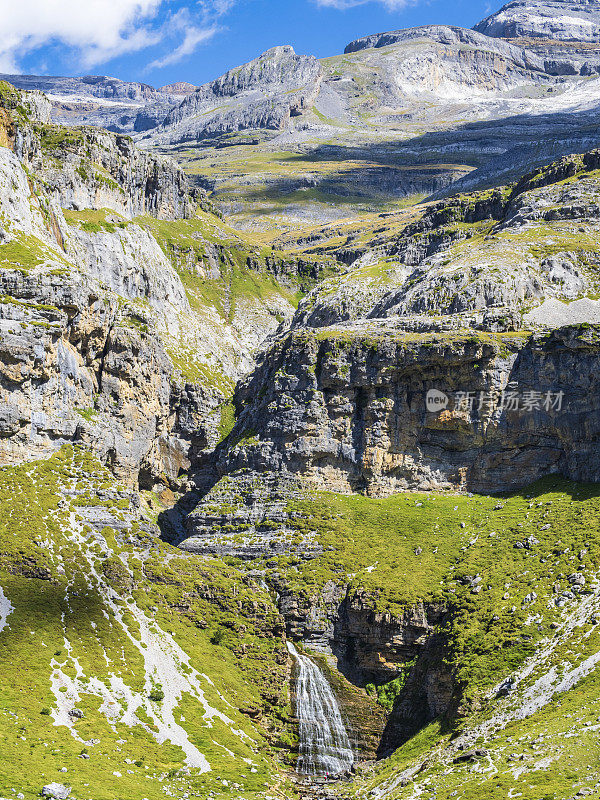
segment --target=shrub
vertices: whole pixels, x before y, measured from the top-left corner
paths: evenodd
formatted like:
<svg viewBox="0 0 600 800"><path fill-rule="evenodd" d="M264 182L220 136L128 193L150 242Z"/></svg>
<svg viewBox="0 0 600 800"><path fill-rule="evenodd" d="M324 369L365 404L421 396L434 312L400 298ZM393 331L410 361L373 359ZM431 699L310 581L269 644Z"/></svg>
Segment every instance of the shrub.
<svg viewBox="0 0 600 800"><path fill-rule="evenodd" d="M151 701L158 702L162 701L164 699L165 695L161 684L157 684L153 688L149 694L149 698Z"/></svg>

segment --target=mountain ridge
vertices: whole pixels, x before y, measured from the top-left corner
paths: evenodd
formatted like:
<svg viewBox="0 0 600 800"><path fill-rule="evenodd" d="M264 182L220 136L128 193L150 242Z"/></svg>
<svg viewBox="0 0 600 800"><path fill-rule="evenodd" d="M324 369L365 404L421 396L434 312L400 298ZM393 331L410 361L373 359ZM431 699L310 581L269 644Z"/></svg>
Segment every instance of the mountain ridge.
<svg viewBox="0 0 600 800"><path fill-rule="evenodd" d="M582 41L558 64L554 39L533 49L453 26L426 26L360 39L351 53L319 60L280 46L190 93L162 114L161 91L90 76L93 91L122 93L114 115L109 97L53 96L0 84L0 716L2 796L147 800L411 800L415 798L557 800L600 796L597 731L600 717L600 400L600 158L598 77L581 66ZM353 748L354 767L342 776L297 774L298 757L319 735L307 742L292 650L314 661L335 698ZM125 110L123 127L150 126L133 137L98 126ZM56 114L81 122L83 112L97 125L57 125Z"/></svg>

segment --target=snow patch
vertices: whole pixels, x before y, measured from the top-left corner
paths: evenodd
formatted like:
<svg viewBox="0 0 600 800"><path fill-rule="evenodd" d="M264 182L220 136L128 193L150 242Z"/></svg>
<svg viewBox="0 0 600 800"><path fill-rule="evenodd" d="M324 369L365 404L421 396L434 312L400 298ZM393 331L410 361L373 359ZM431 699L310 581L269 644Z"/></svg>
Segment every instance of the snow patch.
<svg viewBox="0 0 600 800"><path fill-rule="evenodd" d="M7 619L10 614L14 609L11 603L4 593L2 587L0 587L0 632L3 630L7 623Z"/></svg>
<svg viewBox="0 0 600 800"><path fill-rule="evenodd" d="M54 724L68 727L73 737L81 741L70 713L83 694L92 694L102 698L101 710L114 730L117 722L128 726L141 725L160 743L169 741L184 751L187 766L205 772L211 769L208 759L190 742L187 731L175 720L175 712L183 696L188 695L195 699L203 709L202 720L211 729L215 720L223 722L237 738L251 741L251 737L236 727L232 719L211 705L206 696L202 684L214 687L209 678L191 667L187 653L133 602L125 606L140 628L132 631L126 620L123 609L123 598L109 586L96 567L96 559L87 539L80 531L76 516L72 512L69 526L63 533L74 542L89 564L87 582L90 589L100 593L110 614L104 612L105 617L116 621L144 661L145 684L142 692L134 692L119 675L111 674L107 683L95 677L86 677L65 635L65 648L76 674L73 679L62 670L66 665L52 660L51 688L56 699L56 707L52 713ZM149 696L158 683L162 686L164 697L161 701L152 701ZM142 709L155 725L156 730L138 718L137 709ZM217 690L213 688L218 698L230 706ZM106 542L105 549L112 553Z"/></svg>

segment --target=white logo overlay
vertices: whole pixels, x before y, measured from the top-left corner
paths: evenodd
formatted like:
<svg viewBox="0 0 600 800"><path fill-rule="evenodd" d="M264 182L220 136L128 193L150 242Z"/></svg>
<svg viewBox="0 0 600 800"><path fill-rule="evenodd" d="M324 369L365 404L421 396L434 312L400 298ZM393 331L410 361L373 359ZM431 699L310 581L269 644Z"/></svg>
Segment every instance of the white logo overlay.
<svg viewBox="0 0 600 800"><path fill-rule="evenodd" d="M449 405L449 398L445 393L435 389L430 389L426 395L426 405L427 411L435 413L444 410Z"/></svg>
<svg viewBox="0 0 600 800"><path fill-rule="evenodd" d="M563 408L565 395L564 391L544 391L526 390L520 392L510 385L505 390L483 391L458 391L449 395L437 389L429 389L426 394L426 410L431 413L438 413L449 407L451 396L453 409L458 412L493 411L531 412L535 411L560 412Z"/></svg>

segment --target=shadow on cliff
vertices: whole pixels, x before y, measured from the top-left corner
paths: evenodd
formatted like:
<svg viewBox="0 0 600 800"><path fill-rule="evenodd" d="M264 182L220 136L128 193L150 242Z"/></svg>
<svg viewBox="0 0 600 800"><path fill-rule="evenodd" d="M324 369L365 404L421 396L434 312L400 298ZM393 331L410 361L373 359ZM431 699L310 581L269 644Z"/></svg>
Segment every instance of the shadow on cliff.
<svg viewBox="0 0 600 800"><path fill-rule="evenodd" d="M449 649L446 637L441 633L435 633L429 637L410 672L405 685L395 701L381 738L377 753L377 758L384 758L388 756L414 736L427 725L435 721L439 722L441 733L447 733L454 729L461 698L461 691L456 682L448 659Z"/></svg>
<svg viewBox="0 0 600 800"><path fill-rule="evenodd" d="M160 512L157 519L157 523L161 532L161 538L170 544L178 547L187 536L185 522L186 518L218 482L225 473L223 468L219 469L219 463L222 457L227 451L235 439L237 424L233 431L211 451L205 451L196 458L190 471L190 483L192 488L181 496L172 507Z"/></svg>

